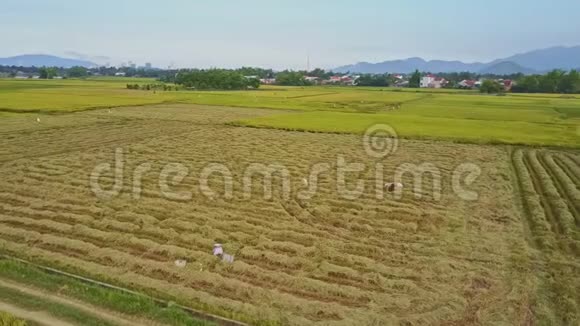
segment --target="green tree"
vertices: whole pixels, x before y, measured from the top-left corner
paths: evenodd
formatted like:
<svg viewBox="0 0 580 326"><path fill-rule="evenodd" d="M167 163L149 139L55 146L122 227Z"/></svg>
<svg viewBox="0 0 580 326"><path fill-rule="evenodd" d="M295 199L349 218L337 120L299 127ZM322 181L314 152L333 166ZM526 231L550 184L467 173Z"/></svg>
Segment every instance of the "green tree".
<svg viewBox="0 0 580 326"><path fill-rule="evenodd" d="M68 76L72 78L79 78L86 77L88 74L88 72L86 68L81 66L77 66L70 68L68 71Z"/></svg>
<svg viewBox="0 0 580 326"><path fill-rule="evenodd" d="M246 78L240 71L221 69L210 69L208 70L185 70L178 73L175 78L175 83L188 88L201 89L232 90L246 89L250 86L256 86L255 78Z"/></svg>
<svg viewBox="0 0 580 326"><path fill-rule="evenodd" d="M41 79L53 79L57 74L57 69L53 67L43 67L39 69L39 74Z"/></svg>
<svg viewBox="0 0 580 326"><path fill-rule="evenodd" d="M565 73L560 70L554 70L540 78L539 87L541 92L546 93L557 93L560 82Z"/></svg>
<svg viewBox="0 0 580 326"><path fill-rule="evenodd" d="M516 85L512 87L512 92L520 93L535 93L540 91L539 82L539 76L533 75L531 76L524 76L517 80Z"/></svg>
<svg viewBox="0 0 580 326"><path fill-rule="evenodd" d="M558 86L558 91L561 93L571 94L580 92L580 74L576 70L572 70L567 74L562 75L559 81Z"/></svg>
<svg viewBox="0 0 580 326"><path fill-rule="evenodd" d="M245 76L256 76L260 78L272 78L274 75L273 70L269 69L258 68L252 67L243 67L236 70L238 72Z"/></svg>
<svg viewBox="0 0 580 326"><path fill-rule="evenodd" d="M280 85L289 86L304 86L311 85L305 78L303 72L293 71L289 71L285 70L276 74L276 83Z"/></svg>
<svg viewBox="0 0 580 326"><path fill-rule="evenodd" d="M544 75L521 76L517 79L516 84L512 88L512 92L539 93L539 92L546 93L563 93L567 94L576 93L580 93L580 74L578 71L574 70L567 72L559 70L554 70Z"/></svg>
<svg viewBox="0 0 580 326"><path fill-rule="evenodd" d="M489 79L486 79L482 84L480 88L480 92L490 94L503 92L504 88L497 82L493 80Z"/></svg>
<svg viewBox="0 0 580 326"><path fill-rule="evenodd" d="M260 80L255 78L251 78L247 80L247 86L254 89L258 89L260 86Z"/></svg>
<svg viewBox="0 0 580 326"><path fill-rule="evenodd" d="M391 81L389 75L387 74L362 74L359 79L357 86L365 86L384 87L389 86Z"/></svg>
<svg viewBox="0 0 580 326"><path fill-rule="evenodd" d="M409 80L409 87L414 88L420 88L421 74L418 69L412 75Z"/></svg>

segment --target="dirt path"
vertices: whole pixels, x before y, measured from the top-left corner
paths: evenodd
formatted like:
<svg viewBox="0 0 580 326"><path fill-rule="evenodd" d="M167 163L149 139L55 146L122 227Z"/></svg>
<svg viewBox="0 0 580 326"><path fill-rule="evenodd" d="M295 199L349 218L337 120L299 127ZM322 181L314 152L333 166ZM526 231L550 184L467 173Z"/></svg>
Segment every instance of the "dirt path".
<svg viewBox="0 0 580 326"><path fill-rule="evenodd" d="M61 304L66 305L104 320L116 325L127 326L139 326L148 325L152 326L163 325L151 321L137 318L133 319L129 319L113 312L88 304L56 295L47 293L21 284L0 279L0 286L19 291L26 294ZM21 308L15 307L9 304L0 302L0 310L3 310L3 305L10 306L17 310L6 308L5 310L21 318L41 322L41 324L54 325L58 326L73 325L69 323L56 320L55 324L52 321L53 317L42 312L31 312ZM37 314L43 319L39 320L29 317ZM19 313L27 313L31 316L24 316ZM48 316L50 320L44 318Z"/></svg>
<svg viewBox="0 0 580 326"><path fill-rule="evenodd" d="M37 323L41 325L52 326L74 326L74 325L64 321L57 319L50 315L46 313L39 311L31 311L18 307L11 305L11 304L0 301L0 311L4 311L9 313L20 319L31 321Z"/></svg>

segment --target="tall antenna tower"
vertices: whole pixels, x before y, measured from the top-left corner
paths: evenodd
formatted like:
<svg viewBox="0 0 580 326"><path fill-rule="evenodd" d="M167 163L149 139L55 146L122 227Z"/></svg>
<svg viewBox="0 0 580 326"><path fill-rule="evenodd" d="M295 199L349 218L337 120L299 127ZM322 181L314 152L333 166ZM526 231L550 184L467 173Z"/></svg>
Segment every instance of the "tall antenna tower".
<svg viewBox="0 0 580 326"><path fill-rule="evenodd" d="M307 55L307 70L305 71L310 72L310 56L308 52Z"/></svg>

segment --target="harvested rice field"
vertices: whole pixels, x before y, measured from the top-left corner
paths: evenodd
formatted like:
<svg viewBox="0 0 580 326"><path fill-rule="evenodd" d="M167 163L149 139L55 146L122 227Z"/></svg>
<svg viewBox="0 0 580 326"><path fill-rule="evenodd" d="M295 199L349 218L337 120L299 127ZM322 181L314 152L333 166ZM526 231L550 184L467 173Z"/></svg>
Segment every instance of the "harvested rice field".
<svg viewBox="0 0 580 326"><path fill-rule="evenodd" d="M440 141L398 140L397 149L385 157L368 156L361 135L301 132L236 126L233 122L280 114L281 110L200 106L191 104L165 104L153 106L128 107L52 115L21 114L0 118L0 252L134 290L217 315L254 325L493 325L576 324L580 317L580 255L579 217L580 156L577 150L467 144ZM222 262L211 253L216 242L235 258L232 263ZM405 186L394 193L386 192L383 185L397 179ZM466 163L478 170L477 177L470 178L459 172ZM176 260L185 260L185 267L176 266Z"/></svg>

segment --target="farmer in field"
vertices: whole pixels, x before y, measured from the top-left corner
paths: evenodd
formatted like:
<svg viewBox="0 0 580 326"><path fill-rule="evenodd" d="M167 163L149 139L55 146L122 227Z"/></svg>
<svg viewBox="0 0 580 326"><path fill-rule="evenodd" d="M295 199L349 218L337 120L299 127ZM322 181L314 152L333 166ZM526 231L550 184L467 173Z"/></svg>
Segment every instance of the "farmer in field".
<svg viewBox="0 0 580 326"><path fill-rule="evenodd" d="M402 183L386 183L384 186L385 189L389 192L393 192L396 190L404 188Z"/></svg>
<svg viewBox="0 0 580 326"><path fill-rule="evenodd" d="M213 255L218 257L221 258L223 254L223 249L221 244L214 244L213 253Z"/></svg>
<svg viewBox="0 0 580 326"><path fill-rule="evenodd" d="M213 253L213 255L219 258L223 261L229 263L233 263L235 258L233 257L235 256L225 253L224 254L223 248L221 244L214 244Z"/></svg>

